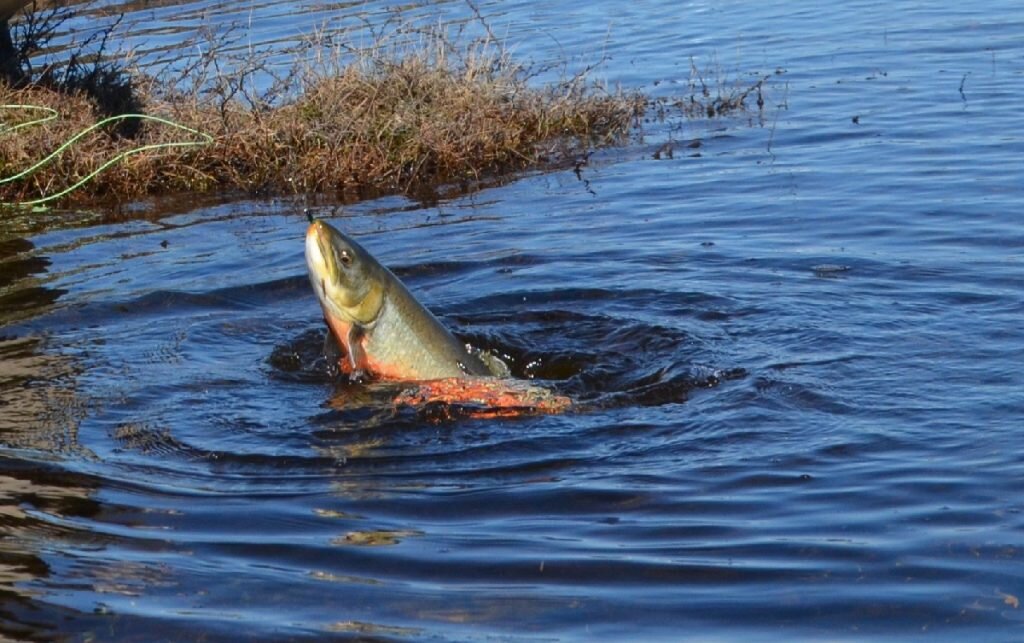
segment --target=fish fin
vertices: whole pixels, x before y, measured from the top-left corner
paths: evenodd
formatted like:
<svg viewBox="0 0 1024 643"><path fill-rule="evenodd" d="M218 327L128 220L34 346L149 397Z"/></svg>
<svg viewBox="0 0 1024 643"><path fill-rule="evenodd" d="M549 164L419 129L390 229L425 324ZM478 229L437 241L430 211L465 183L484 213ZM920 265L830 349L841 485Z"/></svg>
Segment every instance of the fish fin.
<svg viewBox="0 0 1024 643"><path fill-rule="evenodd" d="M492 375L501 378L506 378L511 377L511 370L506 362L490 351L484 351L479 357L491 372Z"/></svg>
<svg viewBox="0 0 1024 643"><path fill-rule="evenodd" d="M336 362L343 356L343 352L338 342L331 331L329 329L324 340L322 351L324 358L330 362Z"/></svg>
<svg viewBox="0 0 1024 643"><path fill-rule="evenodd" d="M467 353L477 358L484 366L487 370L489 375L501 378L507 378L511 376L511 370L505 361L496 355L492 350L478 349L467 343L465 346ZM472 375L466 367L461 362L459 365L467 375Z"/></svg>
<svg viewBox="0 0 1024 643"><path fill-rule="evenodd" d="M364 329L357 324L352 324L348 331L348 336L345 342L348 349L348 355L349 377L351 381L358 383L366 382L369 378L368 359L362 344L362 340L364 337Z"/></svg>
<svg viewBox="0 0 1024 643"><path fill-rule="evenodd" d="M341 373L349 373L349 364L346 358L346 352L343 346L328 325L328 331L325 337L322 349L322 353L326 362L332 370L332 376Z"/></svg>

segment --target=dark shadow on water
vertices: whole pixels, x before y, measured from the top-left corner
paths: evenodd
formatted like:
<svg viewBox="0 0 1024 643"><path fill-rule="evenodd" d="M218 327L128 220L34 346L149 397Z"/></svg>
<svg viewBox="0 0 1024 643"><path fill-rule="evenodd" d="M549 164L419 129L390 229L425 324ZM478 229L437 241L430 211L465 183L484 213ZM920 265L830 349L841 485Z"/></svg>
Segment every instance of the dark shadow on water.
<svg viewBox="0 0 1024 643"><path fill-rule="evenodd" d="M85 540L94 546L99 543L94 536L66 528L63 523L82 518L94 518L102 512L102 505L92 498L99 483L89 477L68 472L58 465L2 456L0 460L0 518L4 535L0 548L0 638L7 640L53 641L62 623L67 623L82 615L73 610L56 607L41 600L45 585L54 573L41 551L63 546L68 547L81 546Z"/></svg>
<svg viewBox="0 0 1024 643"><path fill-rule="evenodd" d="M18 237L4 239L0 238L0 325L45 311L67 292L62 289L44 286L44 278L51 264L50 257L37 255L35 246L31 241Z"/></svg>

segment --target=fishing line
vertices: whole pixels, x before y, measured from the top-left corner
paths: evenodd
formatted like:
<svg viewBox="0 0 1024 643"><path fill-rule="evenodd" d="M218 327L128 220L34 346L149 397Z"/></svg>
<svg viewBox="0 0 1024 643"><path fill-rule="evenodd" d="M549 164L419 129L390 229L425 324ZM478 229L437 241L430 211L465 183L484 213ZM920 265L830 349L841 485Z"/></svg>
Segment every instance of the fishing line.
<svg viewBox="0 0 1024 643"><path fill-rule="evenodd" d="M0 202L0 206L37 206L63 197L80 188L106 169L129 156L148 151L175 148L200 147L212 144L215 140L209 134L170 120L155 116L142 114L123 114L105 118L80 131L62 144L50 154L30 167L12 176L0 179L0 185L24 178L32 174L59 156L83 137L108 124L132 118L151 121L177 129L199 137L199 140L149 144L130 149L119 153L99 166L72 185L57 193L36 199L14 203ZM0 126L0 136L28 126L41 124L58 118L57 112L51 108L32 105L0 105L0 109L19 109L48 112L47 116L9 127Z"/></svg>

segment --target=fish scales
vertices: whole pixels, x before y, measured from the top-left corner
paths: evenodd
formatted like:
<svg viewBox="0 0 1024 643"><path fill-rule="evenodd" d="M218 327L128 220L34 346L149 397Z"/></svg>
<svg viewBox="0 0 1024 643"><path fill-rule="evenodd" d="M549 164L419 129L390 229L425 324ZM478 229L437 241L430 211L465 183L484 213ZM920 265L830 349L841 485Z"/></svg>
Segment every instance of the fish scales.
<svg viewBox="0 0 1024 643"><path fill-rule="evenodd" d="M381 312L366 340L364 347L373 367L381 376L392 378L435 379L473 375L491 375L490 371L446 330L434 316L414 299L398 281L391 283L391 291L385 296ZM388 372L388 365L402 364L401 372Z"/></svg>
<svg viewBox="0 0 1024 643"><path fill-rule="evenodd" d="M422 380L495 375L488 366L454 337L434 316L413 297L397 277L356 242L325 222L320 220L311 223L307 232L306 251L311 280L334 338L344 350L349 361L345 370L356 372L362 370L384 379Z"/></svg>

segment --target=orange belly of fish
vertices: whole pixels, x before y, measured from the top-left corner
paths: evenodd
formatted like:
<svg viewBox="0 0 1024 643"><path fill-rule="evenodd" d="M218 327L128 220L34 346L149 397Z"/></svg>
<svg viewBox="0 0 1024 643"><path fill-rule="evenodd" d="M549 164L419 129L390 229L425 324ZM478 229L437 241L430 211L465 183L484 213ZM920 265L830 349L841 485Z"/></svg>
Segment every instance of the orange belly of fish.
<svg viewBox="0 0 1024 643"><path fill-rule="evenodd" d="M324 310L324 318L329 330L337 343L345 353L338 360L338 366L341 372L347 375L352 373L352 368L350 360L348 356L351 354L351 348L347 342L352 325L337 319Z"/></svg>
<svg viewBox="0 0 1024 643"><path fill-rule="evenodd" d="M382 361L366 349L365 340L361 340L355 354L361 356L354 367L359 369L379 380L386 381L405 381L418 379L416 371L408 365L398 362ZM336 341L345 354L340 357L337 364L341 372L347 375L351 375L353 371L352 359L353 349L348 340L352 327L351 323L338 320L325 312L325 320Z"/></svg>
<svg viewBox="0 0 1024 643"><path fill-rule="evenodd" d="M570 399L524 381L483 377L451 378L416 382L416 387L403 392L394 399L397 405L421 406L429 404L439 404L449 408L452 415L465 415L473 417L505 417L534 414L556 414L566 412L572 404Z"/></svg>
<svg viewBox="0 0 1024 643"><path fill-rule="evenodd" d="M401 364L385 363L375 359L361 345L358 353L365 357L355 366L383 381L408 381L416 386L399 394L394 400L395 405L420 406L435 404L446 406L452 416L458 415L482 418L515 416L527 414L557 414L566 411L571 405L570 399L522 381L501 378L481 377L451 378L415 381L417 377L405 370ZM339 359L338 366L344 374L351 374L353 370L351 358L352 348L347 341L352 325L325 314L325 319L336 340L346 354Z"/></svg>

